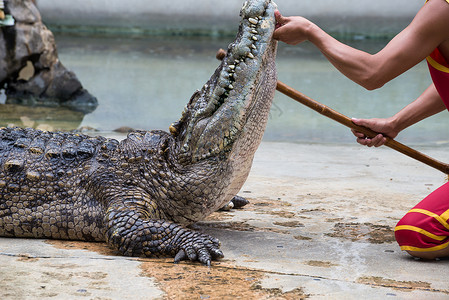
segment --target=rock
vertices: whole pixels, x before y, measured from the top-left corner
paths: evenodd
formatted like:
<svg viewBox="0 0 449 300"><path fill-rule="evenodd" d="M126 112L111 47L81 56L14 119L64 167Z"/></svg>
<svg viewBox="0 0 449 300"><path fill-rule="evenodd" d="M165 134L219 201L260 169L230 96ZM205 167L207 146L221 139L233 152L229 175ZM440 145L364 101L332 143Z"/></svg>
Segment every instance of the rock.
<svg viewBox="0 0 449 300"><path fill-rule="evenodd" d="M26 23L30 24L41 23L41 16L36 6L33 1L29 0L8 0L5 4L13 16L17 23Z"/></svg>
<svg viewBox="0 0 449 300"><path fill-rule="evenodd" d="M32 120L27 116L21 116L20 119L21 120L24 127L30 128L34 128L35 123L36 122Z"/></svg>
<svg viewBox="0 0 449 300"><path fill-rule="evenodd" d="M44 131L54 131L54 127L48 124L41 124L37 126L36 129Z"/></svg>
<svg viewBox="0 0 449 300"><path fill-rule="evenodd" d="M46 105L61 105L86 113L92 112L98 105L97 99L84 89L82 85L74 73L66 69L63 64L59 61L54 36L42 22L40 13L32 0L9 0L6 4L9 11L15 19L15 26L0 27L0 88L5 90L7 104Z"/></svg>

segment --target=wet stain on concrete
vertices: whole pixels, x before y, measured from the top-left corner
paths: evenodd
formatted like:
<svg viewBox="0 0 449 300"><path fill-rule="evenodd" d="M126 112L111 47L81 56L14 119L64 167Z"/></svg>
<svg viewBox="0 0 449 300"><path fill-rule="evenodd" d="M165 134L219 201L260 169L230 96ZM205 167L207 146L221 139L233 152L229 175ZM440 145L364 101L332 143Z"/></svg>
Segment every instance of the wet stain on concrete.
<svg viewBox="0 0 449 300"><path fill-rule="evenodd" d="M205 221L201 222L198 222L190 226L193 230L204 231L203 229L219 229L236 231L257 232L272 232L282 234L289 234L289 231L276 228L262 227L256 227L249 224L245 222L238 221L222 222L212 222Z"/></svg>
<svg viewBox="0 0 449 300"><path fill-rule="evenodd" d="M340 217L336 218L328 218L324 221L330 223L340 222L344 220L344 218Z"/></svg>
<svg viewBox="0 0 449 300"><path fill-rule="evenodd" d="M36 262L40 259L39 258L34 257L28 254L20 254L18 258L17 257L17 261L24 262Z"/></svg>
<svg viewBox="0 0 449 300"><path fill-rule="evenodd" d="M143 275L155 278L159 283L159 287L167 294L166 299L303 299L308 298L301 289L297 289L284 293L278 289L264 289L260 283L266 272L239 267L231 265L226 262L217 262L210 268L190 263L173 264L171 259L163 260L150 260L144 259L141 266Z"/></svg>
<svg viewBox="0 0 449 300"><path fill-rule="evenodd" d="M286 227L296 228L300 227L304 227L305 225L302 223L298 221L288 221L284 222L273 222L274 225Z"/></svg>
<svg viewBox="0 0 449 300"><path fill-rule="evenodd" d="M250 202L250 204L244 207L245 210L249 210L253 211L258 210L262 207L290 207L293 205L292 204L279 198L276 200L270 198L264 197L258 197L257 199L255 198L247 198Z"/></svg>
<svg viewBox="0 0 449 300"><path fill-rule="evenodd" d="M313 209L303 209L299 212L302 213L310 213L325 212L326 210L322 208L317 208Z"/></svg>
<svg viewBox="0 0 449 300"><path fill-rule="evenodd" d="M431 284L426 282L416 281L398 281L381 277L374 276L370 277L362 277L357 280L358 283L366 284L376 286L380 286L404 290L431 290Z"/></svg>
<svg viewBox="0 0 449 300"><path fill-rule="evenodd" d="M266 275L265 271L250 269L233 265L225 261L214 261L213 266L209 267L204 266L197 263L185 262L178 264L173 264L173 258L158 258L150 259L142 258L137 260L141 263L140 267L142 271L141 276L151 277L157 281L158 287L167 295L162 299L276 299L306 299L307 297L300 288L287 292L283 292L279 289L266 289L262 287L261 282ZM104 255L113 256L118 254L114 251L109 249L105 243L96 243L73 241L48 240L47 243L59 249L72 249L92 251ZM88 274L92 276L93 284L102 278L105 274ZM61 281L65 278L59 278L62 274L47 274L51 279L57 276ZM79 296L88 296L83 291L79 291ZM241 224L237 226L248 227Z"/></svg>
<svg viewBox="0 0 449 300"><path fill-rule="evenodd" d="M158 258L150 259L142 258L137 260L141 263L140 267L142 271L141 275L155 279L159 288L167 294L163 299L273 299L306 299L307 297L300 288L287 292L283 292L279 289L266 289L261 286L262 279L266 276L266 272L259 270L254 270L236 266L224 261L214 261L213 266L209 267L204 266L197 263L185 262L178 264L173 264L173 258ZM92 251L103 255L112 256L119 255L114 251L109 249L105 243L97 243L74 241L47 240L46 242L59 249L72 249ZM103 274L96 274L98 277L92 277L92 284L102 279ZM61 281L60 274L46 274L51 278L58 277ZM237 227L247 228L250 225L238 224ZM80 291L78 296L88 296L85 292ZM53 266L56 268L61 268L61 266ZM65 268L70 266L62 266ZM94 276L95 274L88 274Z"/></svg>
<svg viewBox="0 0 449 300"><path fill-rule="evenodd" d="M207 219L209 221L223 221L228 220L233 218L233 214L229 212L223 211L217 211L219 212L215 212L208 216Z"/></svg>
<svg viewBox="0 0 449 300"><path fill-rule="evenodd" d="M52 280L57 280L61 282L70 282L71 279L75 277L85 278L89 280L89 287L95 286L100 284L101 285L106 285L106 282L102 281L104 279L108 277L108 274L103 272L81 272L75 271L80 267L74 264L68 265L50 265L50 264L45 267L50 267L56 271L51 272L47 271L42 273L43 277L42 283L46 283L51 284Z"/></svg>
<svg viewBox="0 0 449 300"><path fill-rule="evenodd" d="M309 260L311 261L306 261L304 264L311 266L316 267L330 268L336 266L340 266L337 264L335 264L329 261L323 261Z"/></svg>
<svg viewBox="0 0 449 300"><path fill-rule="evenodd" d="M106 243L96 242L69 241L67 240L46 240L46 243L49 244L58 249L71 250L85 250L95 252L103 255L110 256L122 256L117 252L108 247Z"/></svg>
<svg viewBox="0 0 449 300"><path fill-rule="evenodd" d="M336 223L334 226L334 232L325 234L328 235L326 236L348 239L352 241L367 241L374 244L390 243L395 241L393 229L389 226L383 225L379 225L368 223Z"/></svg>
<svg viewBox="0 0 449 300"><path fill-rule="evenodd" d="M292 212L288 211L272 211L268 212L265 212L271 215L278 216L284 218L295 218L296 216L296 214Z"/></svg>
<svg viewBox="0 0 449 300"><path fill-rule="evenodd" d="M313 238L304 236L298 235L297 235L293 237L297 240L308 240L306 241L313 240L311 239Z"/></svg>

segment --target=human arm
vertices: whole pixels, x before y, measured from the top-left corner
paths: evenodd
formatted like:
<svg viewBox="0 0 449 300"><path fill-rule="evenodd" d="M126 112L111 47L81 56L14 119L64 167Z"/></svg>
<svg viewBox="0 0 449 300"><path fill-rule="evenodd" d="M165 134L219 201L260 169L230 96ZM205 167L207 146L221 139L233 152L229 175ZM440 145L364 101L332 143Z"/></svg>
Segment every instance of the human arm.
<svg viewBox="0 0 449 300"><path fill-rule="evenodd" d="M357 137L357 143L371 147L378 147L384 145L386 141L385 135L391 138L396 137L400 131L426 118L445 110L445 106L433 83L416 100L408 105L392 117L384 119L353 119L353 122L357 125L367 127L380 134L373 138L368 138L362 133L352 130L353 134Z"/></svg>
<svg viewBox="0 0 449 300"><path fill-rule="evenodd" d="M374 55L355 49L340 42L329 35L315 24L302 17L284 17L276 11L277 29L274 34L274 38L290 44L297 44L307 40L313 43L339 71L353 81L370 90L383 86L387 82L409 69L421 61L445 40L449 38L447 23L449 16L449 5L444 0L431 0L420 10L410 25L389 42L386 47Z"/></svg>

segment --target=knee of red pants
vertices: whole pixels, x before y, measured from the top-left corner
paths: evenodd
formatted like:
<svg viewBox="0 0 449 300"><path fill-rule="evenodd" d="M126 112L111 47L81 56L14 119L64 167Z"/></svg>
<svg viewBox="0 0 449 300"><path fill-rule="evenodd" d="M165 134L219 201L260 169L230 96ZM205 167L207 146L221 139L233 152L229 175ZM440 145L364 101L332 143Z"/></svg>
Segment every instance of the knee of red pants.
<svg viewBox="0 0 449 300"><path fill-rule="evenodd" d="M449 181L430 194L405 215L398 223L395 229L395 236L397 241L403 250L418 251L434 251L448 246L449 240L449 226L448 222L449 212Z"/></svg>
<svg viewBox="0 0 449 300"><path fill-rule="evenodd" d="M395 237L402 250L415 251L421 251L423 252L440 250L446 248L449 244L449 229L444 226L439 220L434 217L418 212L412 210L405 215L397 224L395 230Z"/></svg>

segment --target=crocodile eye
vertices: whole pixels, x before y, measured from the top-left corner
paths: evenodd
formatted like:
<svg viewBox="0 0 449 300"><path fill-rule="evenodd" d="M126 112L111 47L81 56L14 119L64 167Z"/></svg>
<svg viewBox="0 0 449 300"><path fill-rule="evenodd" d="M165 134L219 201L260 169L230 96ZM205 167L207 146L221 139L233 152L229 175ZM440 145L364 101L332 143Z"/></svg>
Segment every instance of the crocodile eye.
<svg viewBox="0 0 449 300"><path fill-rule="evenodd" d="M82 159L87 159L91 157L92 157L93 154L91 152L83 150L78 150L77 152L77 156Z"/></svg>
<svg viewBox="0 0 449 300"><path fill-rule="evenodd" d="M73 160L76 156L76 154L74 150L72 149L67 149L62 152L62 154L63 158L67 160Z"/></svg>
<svg viewBox="0 0 449 300"><path fill-rule="evenodd" d="M50 149L46 152L45 156L50 159L56 159L60 157L60 152L54 149Z"/></svg>
<svg viewBox="0 0 449 300"><path fill-rule="evenodd" d="M93 155L95 151L94 145L91 145L93 144L87 142L83 142L77 148L77 150L76 154L79 158L83 159L87 159L93 156Z"/></svg>

